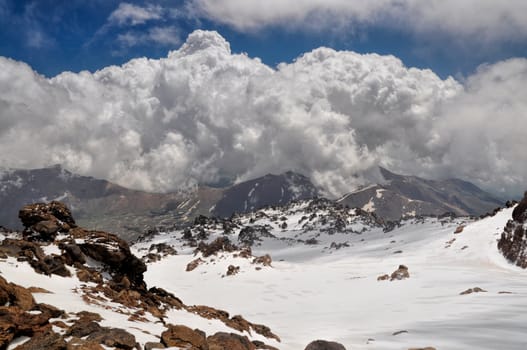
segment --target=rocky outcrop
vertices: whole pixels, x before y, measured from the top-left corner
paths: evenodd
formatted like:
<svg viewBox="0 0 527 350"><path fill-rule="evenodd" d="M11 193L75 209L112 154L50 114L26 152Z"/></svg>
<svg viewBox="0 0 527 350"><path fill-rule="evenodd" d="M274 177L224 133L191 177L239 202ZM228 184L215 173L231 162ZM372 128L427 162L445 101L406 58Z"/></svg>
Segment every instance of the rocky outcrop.
<svg viewBox="0 0 527 350"><path fill-rule="evenodd" d="M524 197L513 210L512 219L508 221L498 242L498 248L508 261L523 268L527 268L527 191Z"/></svg>
<svg viewBox="0 0 527 350"><path fill-rule="evenodd" d="M232 333L219 332L211 336L207 337L207 342L210 350L253 350L257 349L256 347L247 337Z"/></svg>
<svg viewBox="0 0 527 350"><path fill-rule="evenodd" d="M207 342L205 333L199 330L193 330L187 326L181 325L169 325L166 331L161 334L161 339L163 344L168 347L177 347L186 349L197 350L209 350Z"/></svg>
<svg viewBox="0 0 527 350"><path fill-rule="evenodd" d="M25 229L24 232L28 238L37 235L41 240L52 241L59 232L67 232L71 228L77 227L69 209L63 204L57 201L53 201L49 203L38 203L24 206L19 212L19 217Z"/></svg>
<svg viewBox="0 0 527 350"><path fill-rule="evenodd" d="M317 340L312 342L304 349L307 350L346 350L344 346L343 345L336 342L321 340Z"/></svg>

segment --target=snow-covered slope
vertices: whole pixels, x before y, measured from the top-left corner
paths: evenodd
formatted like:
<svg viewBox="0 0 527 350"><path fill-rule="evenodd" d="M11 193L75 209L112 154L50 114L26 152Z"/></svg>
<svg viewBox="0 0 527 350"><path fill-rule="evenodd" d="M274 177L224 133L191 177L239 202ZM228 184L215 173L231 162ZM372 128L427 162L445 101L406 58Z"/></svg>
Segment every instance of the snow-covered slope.
<svg viewBox="0 0 527 350"><path fill-rule="evenodd" d="M497 241L513 209L503 209L494 216L476 221L462 218L414 218L389 228L364 211L344 208L329 202L315 201L294 203L284 208L267 209L237 217L230 221L198 219L192 229L161 234L147 238L132 247L138 256L149 254L148 270L145 274L146 281L175 293L188 302L212 304L260 321L271 327L282 339L281 350L301 349L314 338L330 339L342 343L349 349L405 349L432 346L438 349L459 350L463 349L514 350L526 349L525 326L527 322L527 282L525 271L508 263L497 250ZM401 265L407 266L410 278L390 281L389 275ZM252 248L236 250L231 244ZM175 249L177 254L170 253L168 247Z"/></svg>

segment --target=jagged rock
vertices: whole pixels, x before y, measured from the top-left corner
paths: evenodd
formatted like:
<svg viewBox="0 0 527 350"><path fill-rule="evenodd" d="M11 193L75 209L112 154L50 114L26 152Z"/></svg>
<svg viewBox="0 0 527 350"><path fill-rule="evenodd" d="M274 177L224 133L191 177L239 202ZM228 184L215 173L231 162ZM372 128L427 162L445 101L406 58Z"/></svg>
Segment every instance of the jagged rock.
<svg viewBox="0 0 527 350"><path fill-rule="evenodd" d="M136 341L135 336L122 329L116 328L107 328L105 327L100 330L89 335L85 340L96 342L111 347L117 347L115 348L130 350L136 348Z"/></svg>
<svg viewBox="0 0 527 350"><path fill-rule="evenodd" d="M69 231L72 237L80 242L78 244L84 255L103 263L109 267L113 273L114 277L119 276L119 281L123 275L128 278L134 288L144 288L145 284L143 278L143 274L146 270L146 266L144 262L132 254L127 243L115 235L109 233L98 231L88 231L80 228L76 228Z"/></svg>
<svg viewBox="0 0 527 350"><path fill-rule="evenodd" d="M498 242L498 249L500 250L507 260L523 268L527 268L527 224L524 223L527 219L527 191L524 197L512 212L512 220L508 221Z"/></svg>
<svg viewBox="0 0 527 350"><path fill-rule="evenodd" d="M343 345L336 342L327 341L323 340L317 340L312 342L304 349L307 350L346 350L344 346Z"/></svg>
<svg viewBox="0 0 527 350"><path fill-rule="evenodd" d="M260 241L264 237L268 237L270 238L275 237L269 231L267 227L259 225L253 226L247 226L241 229L238 237L238 241L242 244L249 247L254 246L255 242Z"/></svg>
<svg viewBox="0 0 527 350"><path fill-rule="evenodd" d="M100 314L92 312L86 311L81 311L76 313L76 315L80 318L78 319L83 319L87 321L94 321L99 322L103 320L103 319Z"/></svg>
<svg viewBox="0 0 527 350"><path fill-rule="evenodd" d="M408 269L409 268L404 265L399 265L398 269L391 274L390 279L391 281L396 280L400 280L405 279L410 277Z"/></svg>
<svg viewBox="0 0 527 350"><path fill-rule="evenodd" d="M178 347L191 350L209 350L207 343L206 338L204 333L198 330L193 330L188 327L181 325L168 325L167 330L161 334L162 343L168 347Z"/></svg>
<svg viewBox="0 0 527 350"><path fill-rule="evenodd" d="M235 251L239 249L236 245L232 244L230 240L226 237L219 237L209 244L204 242L200 242L196 250L202 253L203 257L207 257L212 255L216 255L219 252L231 252Z"/></svg>
<svg viewBox="0 0 527 350"><path fill-rule="evenodd" d="M524 223L527 219L527 191L526 191L523 198L514 209L512 215L512 219L517 222L520 223Z"/></svg>
<svg viewBox="0 0 527 350"><path fill-rule="evenodd" d="M59 231L68 231L71 227L77 227L69 209L62 203L55 201L48 203L37 203L24 206L19 212L19 217L23 225L26 229L24 232L27 237L35 238L39 240L49 241L54 239L56 235Z"/></svg>
<svg viewBox="0 0 527 350"><path fill-rule="evenodd" d="M219 332L207 338L207 342L210 350L254 350L257 348L255 346L247 337L232 333Z"/></svg>
<svg viewBox="0 0 527 350"><path fill-rule="evenodd" d="M256 349L271 350L280 350L276 348L266 344L262 342L257 340L253 340L252 342L256 347Z"/></svg>
<svg viewBox="0 0 527 350"><path fill-rule="evenodd" d="M28 311L32 309L35 305L35 301L30 291L25 288L15 284L7 282L4 278L0 276L0 294L5 301L0 305L5 305L8 301L10 305L18 307L24 311Z"/></svg>
<svg viewBox="0 0 527 350"><path fill-rule="evenodd" d="M65 341L62 336L50 330L49 331L42 333L37 334L33 336L26 342L16 347L15 350L40 350L44 349L49 350L66 350L67 346Z"/></svg>
<svg viewBox="0 0 527 350"><path fill-rule="evenodd" d="M58 318L64 315L65 314L64 310L62 310L54 306L47 304L41 303L35 306L35 308L43 313L49 314L49 318Z"/></svg>

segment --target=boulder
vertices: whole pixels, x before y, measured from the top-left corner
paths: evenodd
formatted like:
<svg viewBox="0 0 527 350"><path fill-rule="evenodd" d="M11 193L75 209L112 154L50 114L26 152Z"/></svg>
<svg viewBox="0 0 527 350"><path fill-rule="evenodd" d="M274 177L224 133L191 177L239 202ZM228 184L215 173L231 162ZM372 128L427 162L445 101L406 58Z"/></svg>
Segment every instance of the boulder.
<svg viewBox="0 0 527 350"><path fill-rule="evenodd" d="M247 337L232 333L219 332L207 338L207 342L210 350L255 350L256 347Z"/></svg>
<svg viewBox="0 0 527 350"><path fill-rule="evenodd" d="M410 277L408 269L409 268L404 265L399 265L398 269L391 274L390 279L391 281L396 280L400 280L405 279Z"/></svg>
<svg viewBox="0 0 527 350"><path fill-rule="evenodd" d="M198 330L193 330L188 327L181 325L168 325L167 330L161 334L162 343L168 347L178 347L191 350L209 350L207 343L206 338L204 333Z"/></svg>
<svg viewBox="0 0 527 350"><path fill-rule="evenodd" d="M122 349L130 350L136 348L136 341L135 336L122 329L116 328L107 328L105 327L96 332L90 334L85 340L91 341L111 347Z"/></svg>
<svg viewBox="0 0 527 350"><path fill-rule="evenodd" d="M16 347L15 350L40 350L44 349L49 350L66 350L67 346L65 341L62 336L50 330L49 331L42 333L37 334L33 336L26 342Z"/></svg>
<svg viewBox="0 0 527 350"><path fill-rule="evenodd" d="M307 350L346 350L344 346L343 345L336 342L321 340L316 340L312 342L304 349Z"/></svg>

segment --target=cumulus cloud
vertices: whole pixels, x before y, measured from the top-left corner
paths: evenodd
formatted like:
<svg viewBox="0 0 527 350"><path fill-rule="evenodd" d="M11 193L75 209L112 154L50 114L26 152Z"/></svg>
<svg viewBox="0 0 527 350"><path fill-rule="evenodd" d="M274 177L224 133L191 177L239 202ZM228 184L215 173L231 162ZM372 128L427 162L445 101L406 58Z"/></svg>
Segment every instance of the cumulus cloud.
<svg viewBox="0 0 527 350"><path fill-rule="evenodd" d="M527 114L527 97L524 87L527 80L527 59L516 59L482 67L463 83L450 78L443 80L431 71L406 67L394 56L367 55L321 48L305 54L290 64L281 64L275 69L243 54L231 54L229 43L216 32L195 31L179 49L160 60L134 59L122 66L112 66L96 72L64 73L50 79L40 76L24 63L0 57L0 162L6 166L27 168L60 163L76 172L109 179L129 187L157 191L168 191L200 183L213 183L226 179L238 181L262 175L293 170L306 174L331 194L340 195L368 181L367 174L379 164L395 171L431 177L462 177L492 190L510 195L520 193L527 179Z"/></svg>
<svg viewBox="0 0 527 350"><path fill-rule="evenodd" d="M333 27L337 24L364 24L373 23L421 32L442 32L456 36L460 35L473 37L479 40L498 40L523 39L527 38L527 2L520 0L498 1L494 0L431 0L427 1L417 0L372 0L368 1L356 0L299 0L295 1L269 0L264 2L256 0L191 0L192 6L200 15L242 30L254 30L271 25L291 27Z"/></svg>
<svg viewBox="0 0 527 350"><path fill-rule="evenodd" d="M112 12L108 18L108 23L116 25L132 25L132 26L146 23L147 21L154 20L160 20L163 16L163 8L158 5L148 5L144 7L128 3L123 2Z"/></svg>

